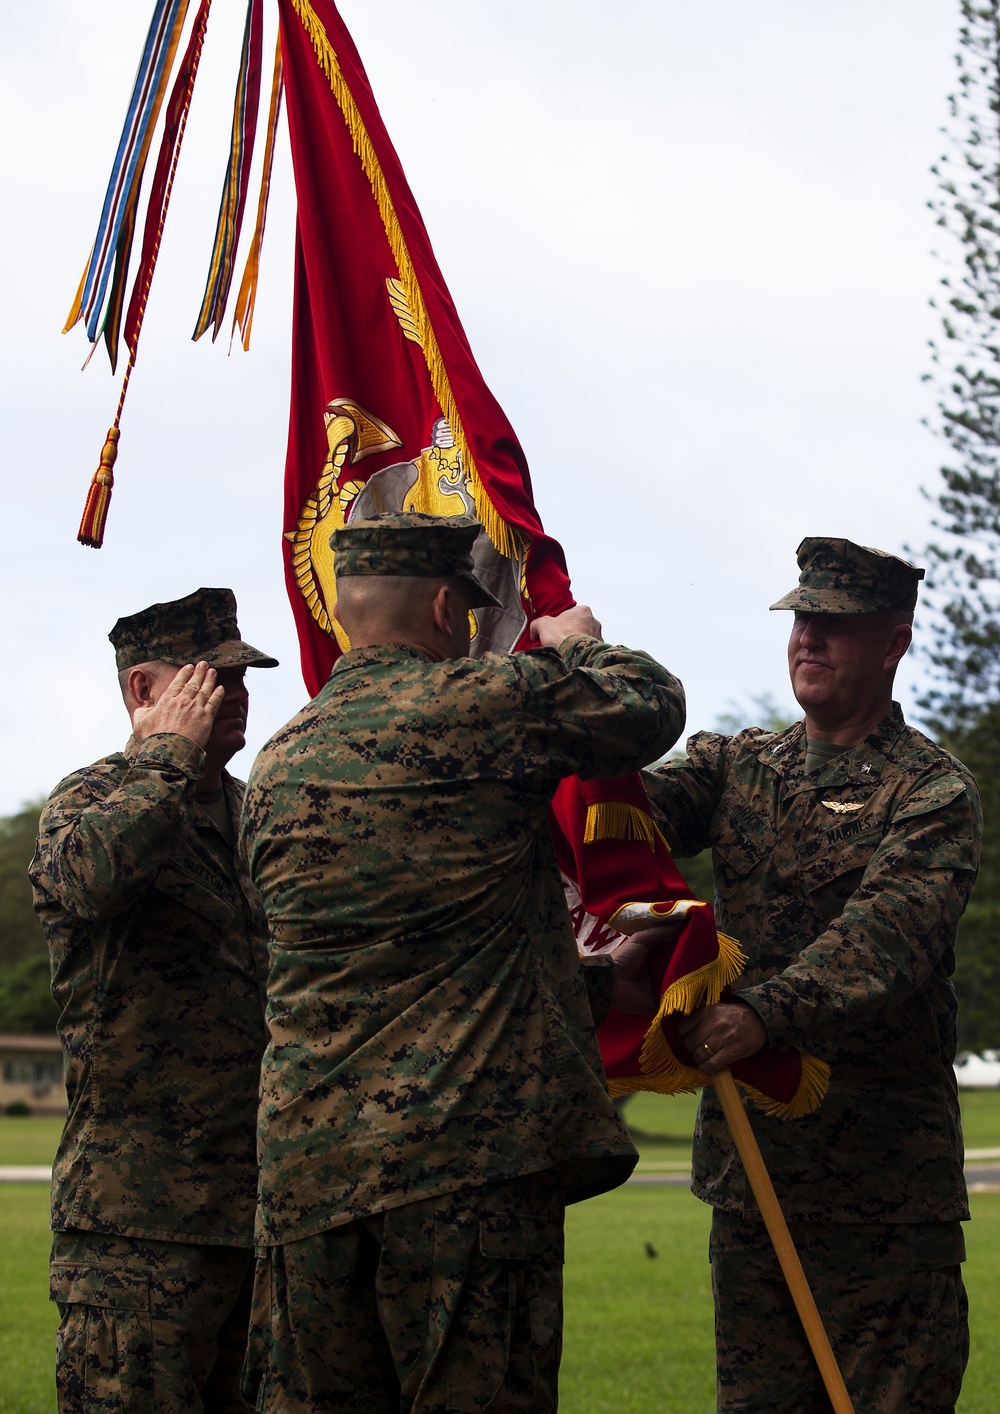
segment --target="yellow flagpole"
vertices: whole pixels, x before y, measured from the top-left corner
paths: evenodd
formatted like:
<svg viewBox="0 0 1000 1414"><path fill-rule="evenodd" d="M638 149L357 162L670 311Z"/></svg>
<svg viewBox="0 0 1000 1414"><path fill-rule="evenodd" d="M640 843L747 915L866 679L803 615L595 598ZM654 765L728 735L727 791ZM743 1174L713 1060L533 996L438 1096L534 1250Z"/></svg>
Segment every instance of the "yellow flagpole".
<svg viewBox="0 0 1000 1414"><path fill-rule="evenodd" d="M854 1414L854 1409L809 1286L731 1072L728 1067L715 1074L712 1081L778 1259L821 1375L835 1414Z"/></svg>

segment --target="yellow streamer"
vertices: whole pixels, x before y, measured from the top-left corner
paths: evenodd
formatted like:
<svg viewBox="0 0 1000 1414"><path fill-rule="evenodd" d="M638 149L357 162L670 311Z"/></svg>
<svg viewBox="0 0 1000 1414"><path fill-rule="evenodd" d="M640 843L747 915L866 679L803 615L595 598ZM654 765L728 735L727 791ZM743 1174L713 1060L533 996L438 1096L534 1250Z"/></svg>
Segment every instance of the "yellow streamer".
<svg viewBox="0 0 1000 1414"><path fill-rule="evenodd" d="M282 67L279 35L276 45L272 79L265 148L254 232L236 302L230 340L239 326L243 350L249 351L258 282L260 260L269 193L281 90Z"/></svg>

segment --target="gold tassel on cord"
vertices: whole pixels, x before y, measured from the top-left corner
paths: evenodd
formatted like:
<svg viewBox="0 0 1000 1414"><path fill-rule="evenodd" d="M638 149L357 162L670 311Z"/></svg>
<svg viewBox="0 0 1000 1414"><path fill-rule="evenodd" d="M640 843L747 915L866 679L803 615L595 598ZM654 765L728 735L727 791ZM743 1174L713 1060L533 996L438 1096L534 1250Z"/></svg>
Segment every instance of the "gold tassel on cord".
<svg viewBox="0 0 1000 1414"><path fill-rule="evenodd" d="M77 535L78 541L85 546L98 549L102 546L107 515L114 481L113 468L117 456L120 431L116 425L109 429L101 455L99 465L93 476Z"/></svg>

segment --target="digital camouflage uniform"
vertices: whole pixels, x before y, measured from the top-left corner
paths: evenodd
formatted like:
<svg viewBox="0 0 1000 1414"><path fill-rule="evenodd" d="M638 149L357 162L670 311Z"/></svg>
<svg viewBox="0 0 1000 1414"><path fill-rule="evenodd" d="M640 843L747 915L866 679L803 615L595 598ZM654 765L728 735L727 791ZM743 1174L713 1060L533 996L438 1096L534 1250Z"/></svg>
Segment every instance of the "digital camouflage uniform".
<svg viewBox="0 0 1000 1414"><path fill-rule="evenodd" d="M577 635L555 650L439 662L404 646L362 647L341 656L321 694L266 745L251 773L244 813L244 842L270 927L269 1044L264 1063L259 1133L261 1262L247 1390L264 1410L336 1409L344 1414L554 1408L559 1343L563 1204L612 1188L630 1173L636 1153L607 1095L581 969L545 820L558 780L573 772L588 778L631 771L664 751L680 730L684 700L677 680L645 655Z"/></svg>
<svg viewBox="0 0 1000 1414"><path fill-rule="evenodd" d="M975 781L960 763L909 726L897 705L867 740L806 773L804 724L777 733L751 729L732 736L700 732L687 742L687 756L645 775L658 823L678 856L713 848L718 928L738 938L749 959L735 993L759 1013L771 1048L800 1047L831 1065L830 1089L817 1112L793 1121L766 1117L751 1105L748 1115L859 1414L887 1411L926 1414L954 1408L967 1352L961 1220L968 1217L955 1071L956 1001L951 983L956 929L977 871L982 815ZM720 1410L826 1411L829 1407L713 1089L704 1090L695 1133L693 1190L713 1207L712 1264L716 1296Z"/></svg>
<svg viewBox="0 0 1000 1414"><path fill-rule="evenodd" d="M69 1111L53 1169L51 1294L62 1312L56 1366L62 1412L243 1410L238 1390L248 1322L256 1169L254 1143L257 1092L265 1029L266 923L259 901L233 848L194 797L206 753L184 736L160 732L64 779L43 809L31 873L36 907L47 937L65 1061ZM205 654L219 645L219 606L200 599L229 591L204 591L121 622L134 630L118 636L119 667L131 642L134 663L168 655L170 644L151 639L151 623L193 628ZM243 784L224 774L224 791L234 823L239 818ZM221 666L248 659L231 644L215 655Z"/></svg>

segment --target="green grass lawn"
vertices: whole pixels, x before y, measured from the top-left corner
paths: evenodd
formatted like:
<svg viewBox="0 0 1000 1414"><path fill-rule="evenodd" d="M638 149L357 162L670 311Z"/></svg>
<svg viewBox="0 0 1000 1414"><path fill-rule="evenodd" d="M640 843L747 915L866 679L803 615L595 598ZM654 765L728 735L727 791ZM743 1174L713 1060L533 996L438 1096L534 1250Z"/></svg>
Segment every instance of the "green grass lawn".
<svg viewBox="0 0 1000 1414"><path fill-rule="evenodd" d="M974 1090L960 1092L964 1140L967 1149L984 1148L1000 1148L1000 1090Z"/></svg>
<svg viewBox="0 0 1000 1414"><path fill-rule="evenodd" d="M682 1187L630 1187L571 1208L567 1214L566 1333L562 1380L562 1410L570 1414L708 1414L715 1410L711 1295L707 1257L709 1210ZM0 1414L54 1414L51 1370L56 1311L47 1300L48 1196L45 1184L2 1184L0 1197ZM1000 1194L973 1194L965 1277L971 1301L972 1354L959 1409L962 1414L996 1414L995 1372L1000 1363ZM641 1095L628 1102L626 1119L639 1132L643 1166L668 1170L687 1165L695 1105L694 1098ZM58 1120L0 1117L0 1164L40 1164L50 1161L60 1129ZM962 1097L968 1147L1000 1147L1000 1093L971 1092Z"/></svg>
<svg viewBox="0 0 1000 1414"><path fill-rule="evenodd" d="M565 1281L566 1323L561 1385L561 1409L570 1414L707 1414L715 1409L714 1352L710 1279L707 1255L710 1211L683 1187L627 1187L568 1209Z"/></svg>
<svg viewBox="0 0 1000 1414"><path fill-rule="evenodd" d="M56 1309L47 1299L47 1264L50 1241L47 1184L0 1184L0 1414L51 1414L56 1408L53 1369L54 1335L58 1319Z"/></svg>
<svg viewBox="0 0 1000 1414"><path fill-rule="evenodd" d="M59 1117L27 1117L0 1115L0 1165L13 1166L30 1166L51 1164L64 1123Z"/></svg>
<svg viewBox="0 0 1000 1414"><path fill-rule="evenodd" d="M642 1093L629 1097L622 1117L636 1133L642 1168L674 1167L688 1159L698 1096L664 1096ZM960 1092L964 1136L966 1148L1000 1148L1000 1090Z"/></svg>
<svg viewBox="0 0 1000 1414"><path fill-rule="evenodd" d="M625 1188L570 1209L567 1216L566 1333L562 1381L562 1409L568 1414L711 1414L714 1397L711 1293L707 1260L709 1210L681 1187ZM56 1311L46 1299L47 1193L44 1185L3 1184L0 1195L0 1414L52 1414L55 1408L51 1370ZM997 1406L994 1373L1000 1360L1000 1194L973 1194L966 1279L972 1305L972 1357L960 1406L961 1414L993 1414Z"/></svg>
<svg viewBox="0 0 1000 1414"><path fill-rule="evenodd" d="M562 1380L563 1414L647 1414L651 1408L666 1414L711 1414L715 1407L712 1308L707 1257L709 1211L682 1188L624 1188L569 1210L567 1217L566 1332ZM974 1194L971 1200L973 1220L967 1228L969 1255L964 1274L971 1305L972 1351L959 1408L960 1414L997 1414L996 1373L1000 1352L1000 1194ZM658 1252L654 1259L646 1255L646 1241Z"/></svg>
<svg viewBox="0 0 1000 1414"><path fill-rule="evenodd" d="M632 1130L641 1154L637 1172L690 1172L691 1141L698 1099L697 1095L662 1096L648 1093L638 1093L628 1098L622 1116Z"/></svg>
<svg viewBox="0 0 1000 1414"><path fill-rule="evenodd" d="M995 1374L1000 1365L1000 1194L984 1193L970 1195L972 1222L966 1226L968 1256L963 1273L970 1299L971 1355L961 1399L958 1406L960 1414L996 1414L998 1403Z"/></svg>

